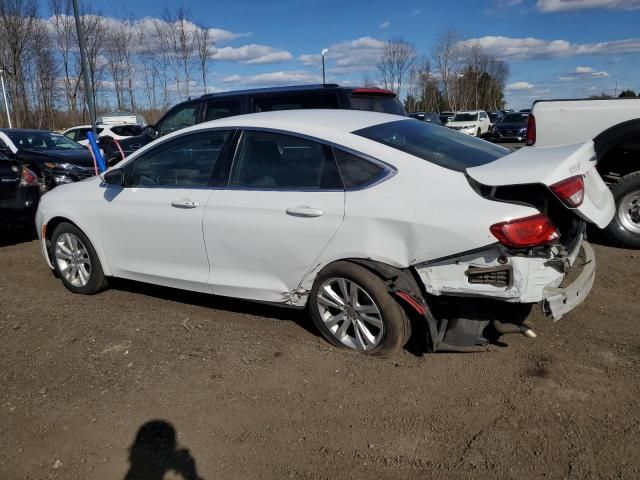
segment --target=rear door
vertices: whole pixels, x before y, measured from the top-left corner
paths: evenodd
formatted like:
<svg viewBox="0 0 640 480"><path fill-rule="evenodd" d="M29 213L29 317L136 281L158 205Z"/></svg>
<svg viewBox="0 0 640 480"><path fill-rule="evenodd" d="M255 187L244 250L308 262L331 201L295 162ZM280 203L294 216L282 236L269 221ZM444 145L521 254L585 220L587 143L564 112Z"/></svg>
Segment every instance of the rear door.
<svg viewBox="0 0 640 480"><path fill-rule="evenodd" d="M582 176L584 183L584 199L581 205L575 209L584 219L597 225L602 228L609 224L615 212L615 207L612 195L595 168L596 158L593 142L589 141L581 144L547 147L523 148L489 163L466 170L470 177L484 185L493 186L541 183L549 187L557 183L575 176Z"/></svg>
<svg viewBox="0 0 640 480"><path fill-rule="evenodd" d="M214 191L207 205L204 222L205 243L211 266L210 281L214 294L274 302L285 302L289 300L307 272L312 269L319 255L334 235L343 221L345 195L330 148L317 142L283 134L260 131L244 131L237 146L228 186Z"/></svg>

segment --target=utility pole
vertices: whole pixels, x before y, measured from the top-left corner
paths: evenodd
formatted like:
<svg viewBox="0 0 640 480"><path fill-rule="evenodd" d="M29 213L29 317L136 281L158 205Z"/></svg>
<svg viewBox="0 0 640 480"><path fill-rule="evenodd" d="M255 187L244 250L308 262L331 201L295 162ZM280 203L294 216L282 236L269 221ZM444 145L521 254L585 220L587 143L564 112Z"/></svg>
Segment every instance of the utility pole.
<svg viewBox="0 0 640 480"><path fill-rule="evenodd" d="M5 107L8 124L9 128L12 128L11 117L10 118L9 107L6 92L4 80L3 70L0 69L0 78L2 89Z"/></svg>
<svg viewBox="0 0 640 480"><path fill-rule="evenodd" d="M93 91L90 80L86 56L85 42L79 13L78 2L77 0L73 0L73 6L80 53L81 63L85 88L85 97L87 102L93 134L96 138L96 126L95 124L96 116L92 93Z"/></svg>
<svg viewBox="0 0 640 480"><path fill-rule="evenodd" d="M321 53L322 59L322 69L323 87L325 84L325 56L328 52L328 49L324 48L326 49L322 49Z"/></svg>

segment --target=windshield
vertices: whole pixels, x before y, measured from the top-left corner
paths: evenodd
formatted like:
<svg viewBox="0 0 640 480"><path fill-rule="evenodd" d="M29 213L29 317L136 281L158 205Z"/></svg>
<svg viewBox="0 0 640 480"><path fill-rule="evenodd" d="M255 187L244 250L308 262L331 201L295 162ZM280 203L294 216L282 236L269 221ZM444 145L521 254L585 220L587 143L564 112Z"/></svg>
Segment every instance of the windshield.
<svg viewBox="0 0 640 480"><path fill-rule="evenodd" d="M7 134L18 149L56 150L84 150L85 147L71 140L66 136L52 132L19 132L7 132Z"/></svg>
<svg viewBox="0 0 640 480"><path fill-rule="evenodd" d="M511 114L507 114L501 121L501 123L527 123L529 114L525 113L513 113Z"/></svg>
<svg viewBox="0 0 640 480"><path fill-rule="evenodd" d="M417 122L410 120L401 120L371 126L352 133L397 149L445 168L461 172L468 168L487 164L509 153L509 150L465 134L425 122Z"/></svg>
<svg viewBox="0 0 640 480"><path fill-rule="evenodd" d="M452 122L460 122L477 121L478 119L478 113L457 113L452 120Z"/></svg>
<svg viewBox="0 0 640 480"><path fill-rule="evenodd" d="M488 113L488 115L490 119L491 122L495 122L499 119L501 115L498 113Z"/></svg>

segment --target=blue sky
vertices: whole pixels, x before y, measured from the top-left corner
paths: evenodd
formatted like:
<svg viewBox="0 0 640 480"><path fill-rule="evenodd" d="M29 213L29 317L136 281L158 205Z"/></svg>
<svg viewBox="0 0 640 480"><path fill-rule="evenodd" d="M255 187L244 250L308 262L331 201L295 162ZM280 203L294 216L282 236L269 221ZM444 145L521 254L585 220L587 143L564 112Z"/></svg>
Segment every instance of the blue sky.
<svg viewBox="0 0 640 480"><path fill-rule="evenodd" d="M323 48L330 48L327 57L328 81L352 84L360 84L366 74L375 79L375 61L383 41L391 37L400 36L414 43L419 53L430 54L437 35L447 28L454 28L465 38L478 40L486 50L508 61L511 69L506 98L510 106L516 108L528 107L535 98L582 97L602 92L612 93L628 88L640 91L640 0L563 0L415 1L348 0L212 1L184 0L179 3L166 3L156 0L93 0L91 4L94 11L110 17L160 17L165 6L175 9L179 5L187 7L195 21L204 26L217 29L217 48L211 68L210 83L218 91L245 87L316 82L322 78L318 52Z"/></svg>

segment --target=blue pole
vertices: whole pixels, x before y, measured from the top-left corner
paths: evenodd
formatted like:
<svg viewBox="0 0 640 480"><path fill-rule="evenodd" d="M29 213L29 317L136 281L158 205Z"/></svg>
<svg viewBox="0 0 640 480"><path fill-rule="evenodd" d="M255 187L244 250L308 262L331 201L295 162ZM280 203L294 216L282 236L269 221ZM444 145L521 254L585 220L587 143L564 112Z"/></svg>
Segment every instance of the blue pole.
<svg viewBox="0 0 640 480"><path fill-rule="evenodd" d="M99 172L101 173L107 170L106 164L102 156L94 135L93 132L87 132L87 139L89 140L90 148L93 153L97 163Z"/></svg>

